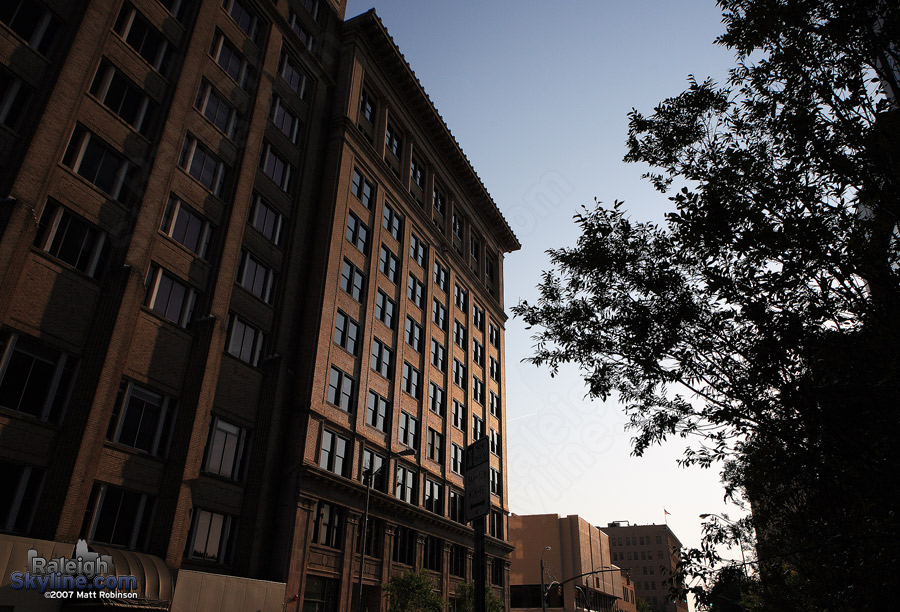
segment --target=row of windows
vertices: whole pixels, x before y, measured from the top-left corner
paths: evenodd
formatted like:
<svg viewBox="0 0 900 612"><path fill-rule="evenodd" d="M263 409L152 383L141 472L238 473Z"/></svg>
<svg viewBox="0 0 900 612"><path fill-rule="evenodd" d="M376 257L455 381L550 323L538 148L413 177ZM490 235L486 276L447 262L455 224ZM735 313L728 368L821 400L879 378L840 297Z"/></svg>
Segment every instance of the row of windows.
<svg viewBox="0 0 900 612"><path fill-rule="evenodd" d="M399 179L401 165L404 136L402 131L392 122L388 121L385 128L385 155L384 160ZM360 93L359 108L359 128L370 141L374 141L375 119L378 103L370 88L364 84ZM409 169L409 191L414 200L424 207L425 191L425 163L414 153L410 156ZM435 179L431 201L432 220L442 233L446 222L448 196L439 179ZM465 217L457 211L452 214L451 229L451 238L454 247L462 258L466 255L463 251L464 229L467 224ZM484 281L490 293L494 294L498 289L497 280L498 263L495 255L489 254L484 258ZM481 273L480 266L482 255L482 241L473 232L470 240L468 264L477 277Z"/></svg>
<svg viewBox="0 0 900 612"><path fill-rule="evenodd" d="M325 427L319 457L319 467L343 477L349 477L351 445L349 438ZM398 463L395 484L395 494L398 499L415 504L418 497L418 483L415 469ZM389 405L386 400L374 392L370 392L367 410L367 424L384 428L389 421ZM412 448L418 448L419 436L419 423L417 419L405 411L401 411L398 442ZM367 448L363 457L365 465L370 466L374 474L372 486L383 491L386 485L385 475L381 469L386 461L385 457ZM426 509L443 515L443 486L426 478L426 487L424 501ZM443 464L445 443L444 435L429 427L427 442L427 459ZM462 447L452 443L451 470L459 475L464 475ZM491 493L501 495L502 482L499 470L491 468ZM501 453L499 433L491 429L491 452L497 454Z"/></svg>

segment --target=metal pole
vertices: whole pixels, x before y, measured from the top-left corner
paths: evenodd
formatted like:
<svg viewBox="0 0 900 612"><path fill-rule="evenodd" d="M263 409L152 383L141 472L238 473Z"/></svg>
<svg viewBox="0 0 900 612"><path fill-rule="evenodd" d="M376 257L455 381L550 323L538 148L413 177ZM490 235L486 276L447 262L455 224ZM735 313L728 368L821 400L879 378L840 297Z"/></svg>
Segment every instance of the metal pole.
<svg viewBox="0 0 900 612"><path fill-rule="evenodd" d="M544 568L543 555L547 550L551 550L551 546L545 546L540 558L540 577L541 589L540 593L541 603L542 612L546 612L546 597L544 578Z"/></svg>
<svg viewBox="0 0 900 612"><path fill-rule="evenodd" d="M369 505L371 485L371 481L373 474L370 467L364 471L364 477L366 481L365 511L363 520L360 544L359 588L358 593L357 612L362 612L363 584L363 577L364 561L367 532L367 525L369 513Z"/></svg>
<svg viewBox="0 0 900 612"><path fill-rule="evenodd" d="M485 534L485 527L486 517L482 516L477 518L472 522L475 529L474 576L475 593L474 596L474 606L475 612L486 612L486 600L485 596L486 584Z"/></svg>

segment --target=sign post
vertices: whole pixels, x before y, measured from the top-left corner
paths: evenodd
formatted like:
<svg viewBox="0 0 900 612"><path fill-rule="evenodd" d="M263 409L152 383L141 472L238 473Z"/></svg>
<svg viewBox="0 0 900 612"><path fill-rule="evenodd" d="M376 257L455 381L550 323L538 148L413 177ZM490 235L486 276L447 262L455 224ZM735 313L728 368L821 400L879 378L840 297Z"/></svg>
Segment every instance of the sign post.
<svg viewBox="0 0 900 612"><path fill-rule="evenodd" d="M485 592L486 588L485 522L490 508L490 463L489 438L483 437L466 447L464 458L465 466L465 520L471 522L475 532L473 567L475 595L474 596L475 612L486 612Z"/></svg>

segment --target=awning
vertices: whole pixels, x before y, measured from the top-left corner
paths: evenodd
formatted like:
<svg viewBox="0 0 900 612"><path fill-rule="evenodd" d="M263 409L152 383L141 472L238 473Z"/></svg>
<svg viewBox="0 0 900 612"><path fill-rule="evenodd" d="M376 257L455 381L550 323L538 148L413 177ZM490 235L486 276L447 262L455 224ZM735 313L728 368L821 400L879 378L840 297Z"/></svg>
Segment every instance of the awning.
<svg viewBox="0 0 900 612"><path fill-rule="evenodd" d="M112 558L115 576L136 576L138 583L138 600L112 600L116 605L124 607L154 607L153 602L160 602L162 608L167 610L173 597L174 589L172 574L161 558L152 555L99 545L90 544L89 549L101 555L107 555Z"/></svg>

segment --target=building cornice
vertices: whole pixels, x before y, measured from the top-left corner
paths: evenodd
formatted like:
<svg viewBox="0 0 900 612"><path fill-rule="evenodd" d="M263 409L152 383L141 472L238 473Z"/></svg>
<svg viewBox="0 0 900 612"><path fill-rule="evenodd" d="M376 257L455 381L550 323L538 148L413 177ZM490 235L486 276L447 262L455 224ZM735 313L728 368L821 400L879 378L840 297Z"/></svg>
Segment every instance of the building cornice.
<svg viewBox="0 0 900 612"><path fill-rule="evenodd" d="M344 39L349 42L360 37L367 42L367 47L394 83L396 90L421 121L420 127L428 133L437 149L443 153L442 158L472 199L473 208L491 230L503 252L511 252L521 249L521 244L465 154L374 9L344 22Z"/></svg>

